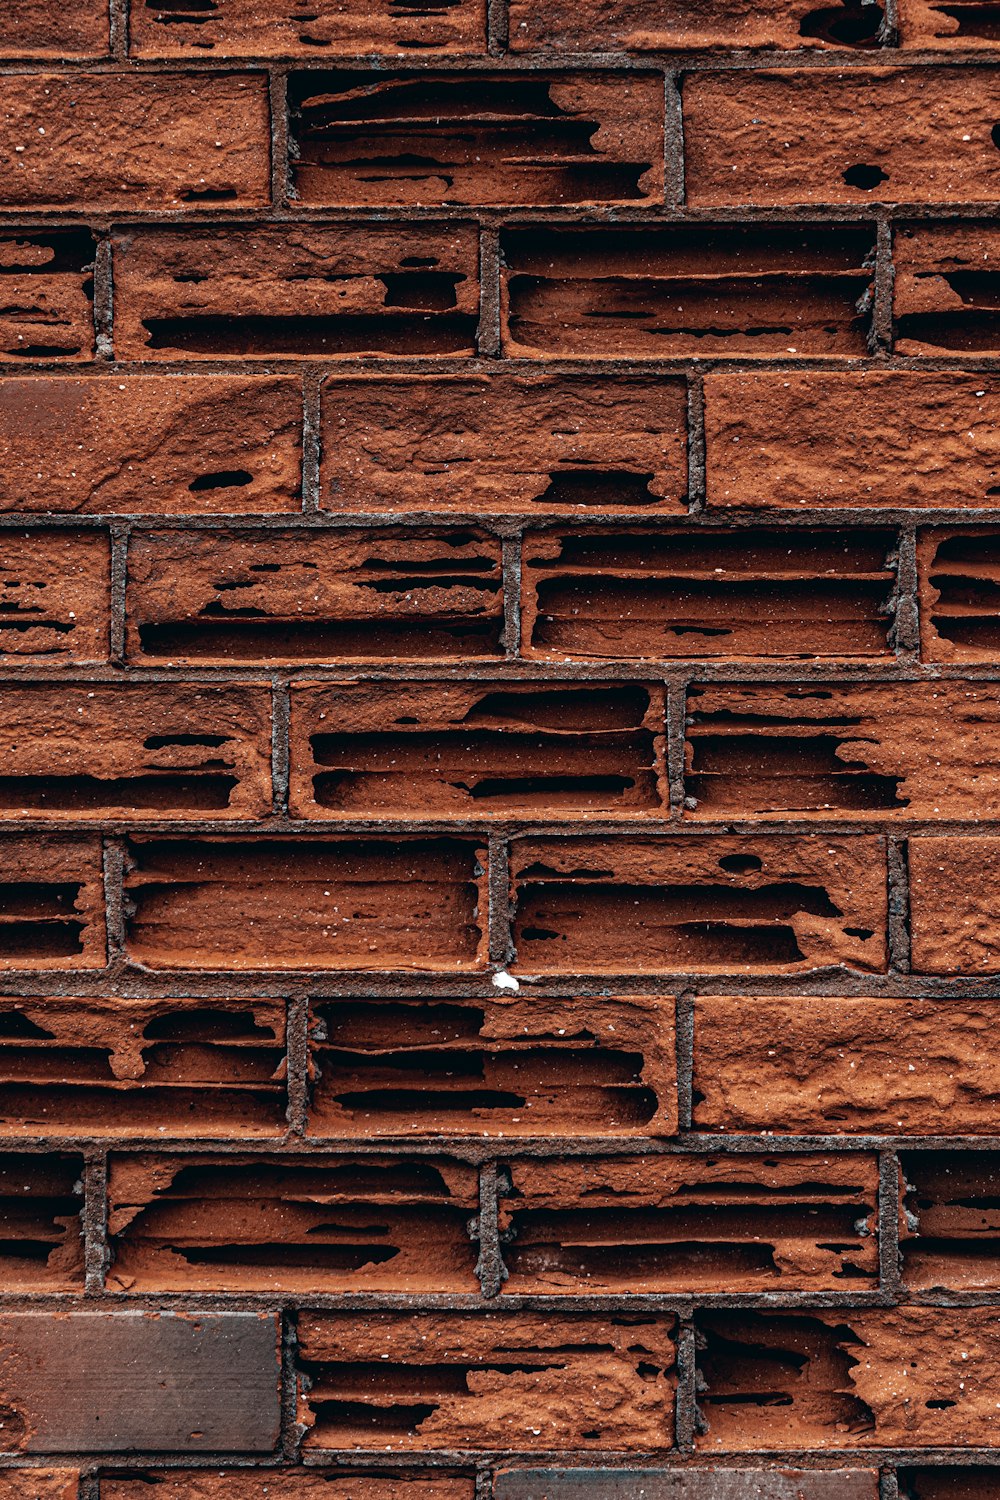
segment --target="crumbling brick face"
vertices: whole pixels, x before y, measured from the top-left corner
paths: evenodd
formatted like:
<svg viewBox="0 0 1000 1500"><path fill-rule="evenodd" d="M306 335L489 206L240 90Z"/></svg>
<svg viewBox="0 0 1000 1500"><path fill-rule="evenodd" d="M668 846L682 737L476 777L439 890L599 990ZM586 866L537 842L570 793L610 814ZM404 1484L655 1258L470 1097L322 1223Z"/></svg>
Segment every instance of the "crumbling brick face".
<svg viewBox="0 0 1000 1500"><path fill-rule="evenodd" d="M1000 1500L1000 989L1000 0L19 0L0 18L0 1500Z"/></svg>

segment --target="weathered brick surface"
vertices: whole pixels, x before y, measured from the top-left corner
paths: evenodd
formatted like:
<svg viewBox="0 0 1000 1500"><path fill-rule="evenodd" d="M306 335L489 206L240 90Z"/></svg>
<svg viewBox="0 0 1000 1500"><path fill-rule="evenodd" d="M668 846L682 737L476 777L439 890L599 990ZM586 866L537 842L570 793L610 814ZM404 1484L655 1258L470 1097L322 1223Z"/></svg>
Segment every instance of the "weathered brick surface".
<svg viewBox="0 0 1000 1500"><path fill-rule="evenodd" d="M5 9L3 33L0 37L0 56L11 59L53 58L58 59L98 57L109 51L109 12L100 0L68 0L56 10L43 0L12 0Z"/></svg>
<svg viewBox="0 0 1000 1500"><path fill-rule="evenodd" d="M105 907L100 840L96 836L76 839L52 836L34 837L10 835L1 840L2 870L0 874L0 969L94 968L104 966L106 945Z"/></svg>
<svg viewBox="0 0 1000 1500"><path fill-rule="evenodd" d="M39 360L83 361L91 358L96 348L93 303L94 236L86 230L48 230L9 231L0 234L0 283L5 295L0 310L0 357L18 363Z"/></svg>
<svg viewBox="0 0 1000 1500"><path fill-rule="evenodd" d="M984 662L994 661L999 622L996 565L1000 550L1000 533L989 530L958 530L928 528L917 533L917 557L921 653L927 661Z"/></svg>
<svg viewBox="0 0 1000 1500"><path fill-rule="evenodd" d="M994 1151L913 1152L901 1156L903 1195L900 1219L904 1280L909 1286L929 1289L988 1290L995 1282L997 1270L997 1218L993 1188L997 1163Z"/></svg>
<svg viewBox="0 0 1000 1500"><path fill-rule="evenodd" d="M896 234L894 249L895 276L893 305L896 347L903 354L970 356L997 351L1000 346L1000 330L996 310L996 296L1000 283L1000 236L994 224L978 223L969 225L902 225Z"/></svg>
<svg viewBox="0 0 1000 1500"><path fill-rule="evenodd" d="M152 1500L154 1493L158 1500L394 1500L474 1500L474 1477L437 1471L395 1470L389 1473L293 1470L268 1469L257 1472L245 1468L228 1472L214 1469L149 1471L145 1473L111 1474L101 1480L103 1500ZM868 1500L857 1495L843 1500ZM825 1493L816 1500L827 1500Z"/></svg>
<svg viewBox="0 0 1000 1500"><path fill-rule="evenodd" d="M79 1492L79 1475L77 1471L64 1470L44 1470L34 1468L9 1470L0 1473L0 1500L77 1500Z"/></svg>
<svg viewBox="0 0 1000 1500"><path fill-rule="evenodd" d="M110 549L108 537L96 531L54 530L14 531L0 529L0 655L6 664L45 667L104 663L108 660L110 645Z"/></svg>
<svg viewBox="0 0 1000 1500"><path fill-rule="evenodd" d="M82 1286L84 1265L82 1212L84 1163L80 1156L11 1154L0 1154L0 1272L9 1291L79 1290Z"/></svg>
<svg viewBox="0 0 1000 1500"><path fill-rule="evenodd" d="M1000 31L995 10L988 0L952 0L951 4L938 0L901 0L899 11L901 43L905 48L932 48L944 54L955 51L995 50L1000 42Z"/></svg>
<svg viewBox="0 0 1000 1500"><path fill-rule="evenodd" d="M913 964L917 972L953 974L1000 972L1000 946L997 935L1000 918L1000 901L995 893L994 872L1000 865L1000 841L994 838L940 837L910 839L911 897Z"/></svg>
<svg viewBox="0 0 1000 1500"><path fill-rule="evenodd" d="M789 49L825 47L869 48L876 44L884 18L881 6L840 3L819 6L812 0L795 0L790 4L775 0L754 4L747 0L735 0L707 9L694 0L679 0L655 11L636 0L613 0L613 4L589 0L571 6L566 0L551 0L543 6L532 5L526 0L510 0L510 46L515 52L550 51L565 52L610 50L632 52L742 48Z"/></svg>
<svg viewBox="0 0 1000 1500"><path fill-rule="evenodd" d="M130 10L131 53L144 58L267 57L293 56L311 59L335 54L347 58L381 52L422 53L424 49L463 53L486 50L486 7L482 0L456 0L455 5L427 0L400 8L388 0L347 0L317 0L317 4L292 3L277 7L264 0L218 0L209 10L190 3L178 8L167 0L154 0Z"/></svg>

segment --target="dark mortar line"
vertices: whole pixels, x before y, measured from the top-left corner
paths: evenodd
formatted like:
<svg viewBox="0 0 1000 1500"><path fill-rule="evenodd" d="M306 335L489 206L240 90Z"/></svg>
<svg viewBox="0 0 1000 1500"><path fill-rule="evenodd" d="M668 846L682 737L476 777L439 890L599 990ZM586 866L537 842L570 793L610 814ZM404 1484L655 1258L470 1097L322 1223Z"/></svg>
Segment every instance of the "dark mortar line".
<svg viewBox="0 0 1000 1500"><path fill-rule="evenodd" d="M83 1220L84 1246L84 1290L87 1297L99 1297L104 1295L108 1231L108 1168L107 1153L102 1145L87 1148L84 1175L84 1197Z"/></svg>
<svg viewBox="0 0 1000 1500"><path fill-rule="evenodd" d="M131 528L127 522L113 522L110 527L110 602L109 625L109 658L112 667L124 666L126 657L126 624L127 614L126 603L128 588L128 554Z"/></svg>
<svg viewBox="0 0 1000 1500"><path fill-rule="evenodd" d="M704 378L698 369L687 376L687 518L699 517L706 510L707 484L707 475Z"/></svg>
<svg viewBox="0 0 1000 1500"><path fill-rule="evenodd" d="M692 1311L678 1310L678 1325L676 1333L676 1387L674 1417L676 1446L679 1455L687 1457L693 1453L697 1426L697 1356ZM628 1306L634 1305L629 1299Z"/></svg>
<svg viewBox="0 0 1000 1500"><path fill-rule="evenodd" d="M502 357L502 261L499 237L497 229L483 226L480 230L479 243L480 312L476 338L478 358L494 361Z"/></svg>
<svg viewBox="0 0 1000 1500"><path fill-rule="evenodd" d="M888 906L888 942L891 968L903 975L909 974L911 969L911 923L908 848L905 840L890 837L887 842Z"/></svg>
<svg viewBox="0 0 1000 1500"><path fill-rule="evenodd" d="M114 64L120 64L127 61L130 43L130 27L129 0L109 0L109 51ZM111 71L121 71L112 65ZM39 64L39 71L43 65ZM69 70L68 63L65 69Z"/></svg>
<svg viewBox="0 0 1000 1500"><path fill-rule="evenodd" d="M686 778L686 717L688 686L686 682L671 681L666 684L666 702L667 772L669 805L667 823L670 828L679 827L685 810Z"/></svg>
<svg viewBox="0 0 1000 1500"><path fill-rule="evenodd" d="M288 74L281 65L270 68L268 82L270 172L270 192L272 209L286 210L291 207L293 172L289 134L289 110L287 92Z"/></svg>
<svg viewBox="0 0 1000 1500"><path fill-rule="evenodd" d="M504 970L513 956L512 936L513 926L513 912L511 907L510 860L507 839L491 832L484 838L487 845L487 887L488 912L479 914L480 929L487 933L489 964Z"/></svg>
<svg viewBox="0 0 1000 1500"><path fill-rule="evenodd" d="M884 1467L880 1469L878 1481L878 1500L899 1500L899 1490L897 1474L894 1469Z"/></svg>
<svg viewBox="0 0 1000 1500"><path fill-rule="evenodd" d="M111 975L121 971L126 964L128 920L127 903L124 887L127 852L121 840L98 830L95 835L101 838L104 900L103 915L106 927L107 970Z"/></svg>
<svg viewBox="0 0 1000 1500"><path fill-rule="evenodd" d="M899 1244L900 1233L899 1214L899 1160L894 1151L880 1151L879 1156L879 1182L877 1198L877 1225L880 1287L895 1302L899 1301L906 1289L901 1285L901 1264Z"/></svg>
<svg viewBox="0 0 1000 1500"><path fill-rule="evenodd" d="M93 294L94 351L95 362L99 368L114 360L114 308L113 253L110 239L102 236L96 242L94 251Z"/></svg>
<svg viewBox="0 0 1000 1500"><path fill-rule="evenodd" d="M308 524L321 525L323 520L319 514L323 499L322 490L322 380L320 373L307 368L302 374L303 396L303 411L301 465L302 504L303 522L308 515ZM297 512L287 512L291 516L299 517Z"/></svg>
<svg viewBox="0 0 1000 1500"><path fill-rule="evenodd" d="M920 651L920 580L917 553L917 525L904 525L899 532L897 554L895 600L895 616L891 634L897 657L902 664L918 664Z"/></svg>
<svg viewBox="0 0 1000 1500"><path fill-rule="evenodd" d="M479 1211L473 1223L480 1253L474 1270L480 1282L482 1298L495 1300L501 1292L508 1273L503 1261L499 1235L499 1183L496 1160L490 1160L480 1163L479 1180Z"/></svg>
<svg viewBox="0 0 1000 1500"><path fill-rule="evenodd" d="M695 1023L694 996L683 991L675 1000L675 1045L677 1084L678 1132L691 1131L692 1125Z"/></svg>
<svg viewBox="0 0 1000 1500"><path fill-rule="evenodd" d="M512 662L518 661L522 647L522 594L523 542L520 534L502 536L501 550L502 585L504 618L503 639L506 660Z"/></svg>
<svg viewBox="0 0 1000 1500"><path fill-rule="evenodd" d="M664 132L663 137L664 207L681 211L686 203L684 122L681 92L681 74L669 71L664 76Z"/></svg>
<svg viewBox="0 0 1000 1500"><path fill-rule="evenodd" d="M298 821L289 817L290 777L290 700L288 682L276 673L271 683L271 769L273 808L274 817L284 822ZM268 826L268 820L262 820L264 828Z"/></svg>
<svg viewBox="0 0 1000 1500"><path fill-rule="evenodd" d="M302 1434L298 1419L298 1355L297 1318L294 1310L286 1310L279 1320L280 1354L280 1425L278 1447L281 1454L290 1463L296 1462L299 1456Z"/></svg>
<svg viewBox="0 0 1000 1500"><path fill-rule="evenodd" d="M308 1124L309 1101L309 1004L306 996L293 996L288 1003L286 1017L287 1113L289 1130L292 1134L290 1145L305 1134Z"/></svg>
<svg viewBox="0 0 1000 1500"><path fill-rule="evenodd" d="M875 269L874 298L872 313L872 334L875 345L873 354L886 358L893 350L893 290L894 286L893 235L892 225L886 217L880 216L877 223L877 235Z"/></svg>

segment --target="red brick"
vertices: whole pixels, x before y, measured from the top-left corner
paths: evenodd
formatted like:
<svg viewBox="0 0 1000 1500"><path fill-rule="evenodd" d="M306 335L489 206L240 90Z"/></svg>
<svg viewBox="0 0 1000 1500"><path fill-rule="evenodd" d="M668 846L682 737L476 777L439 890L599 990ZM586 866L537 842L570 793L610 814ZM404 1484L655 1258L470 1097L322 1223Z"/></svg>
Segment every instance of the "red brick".
<svg viewBox="0 0 1000 1500"><path fill-rule="evenodd" d="M956 225L942 224L901 226L895 231L893 251L894 269L893 287L894 349L901 354L977 359L1000 351L1000 319L996 310L1000 290L1000 233L994 225L980 223ZM974 440L989 453L989 442L980 428ZM984 407L980 401L968 404L968 412L981 415ZM973 377L973 386L984 390L983 382Z"/></svg>
<svg viewBox="0 0 1000 1500"><path fill-rule="evenodd" d="M192 1470L159 1469L144 1474L108 1475L101 1478L102 1500L474 1500L475 1486L474 1476L460 1476L437 1471L394 1471L387 1475L369 1471L351 1474L338 1465L337 1469L320 1471L298 1468L286 1471L270 1469L221 1471L217 1468ZM867 1496L823 1496L815 1500L872 1500ZM8 1499L0 1489L0 1500ZM773 1500L786 1500L782 1494ZM64 1500L61 1495L51 1500Z"/></svg>
<svg viewBox="0 0 1000 1500"><path fill-rule="evenodd" d="M846 373L787 372L710 375L705 382L706 455L708 508L903 507L996 507L1000 493L1000 383L991 375L903 371Z"/></svg>
<svg viewBox="0 0 1000 1500"><path fill-rule="evenodd" d="M131 901L126 944L132 961L152 970L251 969L474 971L485 963L485 854L472 841L442 840L262 840L250 845L210 838L197 843L133 841L126 887Z"/></svg>
<svg viewBox="0 0 1000 1500"><path fill-rule="evenodd" d="M1000 1022L1000 1000L940 1000L821 997L761 998L739 995L695 1000L694 1065L695 1129L801 1134L885 1132L895 1134L994 1133L1000 1090L1000 1065L991 1040Z"/></svg>
<svg viewBox="0 0 1000 1500"><path fill-rule="evenodd" d="M7 75L0 86L0 123L11 154L0 188L0 208L216 209L219 205L255 207L269 202L270 127L266 81L263 74L97 75L79 74Z"/></svg>
<svg viewBox="0 0 1000 1500"><path fill-rule="evenodd" d="M79 1474L76 1470L43 1470L33 1469L8 1469L0 1472L0 1500L78 1500Z"/></svg>
<svg viewBox="0 0 1000 1500"><path fill-rule="evenodd" d="M987 0L899 0L899 19L900 41L903 48L919 48L938 49L944 54L953 51L994 50L1000 42L1000 35L994 6Z"/></svg>
<svg viewBox="0 0 1000 1500"><path fill-rule="evenodd" d="M518 972L546 974L663 973L687 971L733 974L812 972L832 966L881 971L886 963L886 872L884 843L878 838L759 837L713 838L527 838L514 841L512 859L512 893L517 905L514 932Z"/></svg>
<svg viewBox="0 0 1000 1500"><path fill-rule="evenodd" d="M235 228L227 232L195 229L124 232L114 240L116 344L118 356L142 360L302 357L353 358L360 354L422 357L473 354L479 305L479 235L473 226L410 224L404 228L360 224Z"/></svg>
<svg viewBox="0 0 1000 1500"><path fill-rule="evenodd" d="M998 1260L998 1231L995 1188L998 1161L996 1152L983 1150L947 1151L908 1151L900 1159L903 1194L899 1219L903 1280L907 1287L932 1290L989 1291L995 1286Z"/></svg>
<svg viewBox="0 0 1000 1500"><path fill-rule="evenodd" d="M1000 200L1000 158L990 136L996 117L996 77L990 71L941 68L702 73L688 76L683 83L687 201L693 207L803 204L926 203L966 203Z"/></svg>
<svg viewBox="0 0 1000 1500"><path fill-rule="evenodd" d="M639 0L548 0L541 6L526 0L512 0L510 11L510 44L513 51L594 51L651 52L732 48L791 49L831 46L864 48L875 45L884 14L879 4L834 3L825 6L811 0L732 0L707 8L695 0L675 0L656 11Z"/></svg>
<svg viewBox="0 0 1000 1500"><path fill-rule="evenodd" d="M0 529L0 662L43 667L107 662L110 645L110 549L108 536L100 532L64 530L12 531Z"/></svg>
<svg viewBox="0 0 1000 1500"><path fill-rule="evenodd" d="M305 204L347 206L542 205L663 202L663 81L656 73L443 73L307 73L291 76L293 133L292 182L296 197Z"/></svg>
<svg viewBox="0 0 1000 1500"><path fill-rule="evenodd" d="M367 530L209 533L205 532L141 533L131 545L128 599L128 648L130 659L159 665L164 661L247 663L398 659L437 660L499 655L503 621L500 539L474 530L421 530Z"/></svg>
<svg viewBox="0 0 1000 1500"><path fill-rule="evenodd" d="M1000 636L1000 613L995 582L1000 561L1000 530L964 529L930 529L917 532L921 653L925 660L957 663L972 662L994 663Z"/></svg>
<svg viewBox="0 0 1000 1500"><path fill-rule="evenodd" d="M83 1189L84 1162L82 1156L1 1153L0 1158L0 1273L6 1293L82 1291L84 1262ZM6 1500L5 1490L0 1483L0 1500Z"/></svg>
<svg viewBox="0 0 1000 1500"><path fill-rule="evenodd" d="M103 967L105 960L105 912L101 846L99 838L74 839L45 836L9 837L0 842L3 874L0 878L0 969L54 969Z"/></svg>
<svg viewBox="0 0 1000 1500"><path fill-rule="evenodd" d="M0 380L0 456L4 477L0 506L5 511L88 514L135 513L173 514L293 511L300 509L302 395L295 381L263 377L114 377L98 379L65 377Z"/></svg>
<svg viewBox="0 0 1000 1500"><path fill-rule="evenodd" d="M665 377L513 374L506 372L489 376L332 377L323 383L322 503L327 509L344 512L413 511L528 513L535 510L586 517L596 512L684 513L687 492L685 383Z"/></svg>
<svg viewBox="0 0 1000 1500"><path fill-rule="evenodd" d="M948 975L1000 972L1000 896L996 880L1000 874L1000 839L985 837L922 837L909 840L911 931L913 968L917 972Z"/></svg>
<svg viewBox="0 0 1000 1500"><path fill-rule="evenodd" d="M266 0L219 0L210 13L191 5L179 11L166 0L150 0L130 10L131 53L144 58L195 57L290 57L342 56L352 59L385 52L400 52L404 57L433 51L466 53L485 50L486 12L485 0L459 0L452 6L429 0L399 8L388 0L318 0L294 14L289 6L279 11Z"/></svg>
<svg viewBox="0 0 1000 1500"><path fill-rule="evenodd" d="M93 299L94 239L88 231L15 231L0 233L0 270L5 297L0 310L0 357L23 363L34 360L89 361L95 350Z"/></svg>
<svg viewBox="0 0 1000 1500"><path fill-rule="evenodd" d="M109 49L109 8L99 0L67 0L56 8L46 0L9 0L4 10L3 33L0 37L0 56L11 59L50 58L61 60L95 57L106 54ZM0 1491L3 1500L8 1498Z"/></svg>

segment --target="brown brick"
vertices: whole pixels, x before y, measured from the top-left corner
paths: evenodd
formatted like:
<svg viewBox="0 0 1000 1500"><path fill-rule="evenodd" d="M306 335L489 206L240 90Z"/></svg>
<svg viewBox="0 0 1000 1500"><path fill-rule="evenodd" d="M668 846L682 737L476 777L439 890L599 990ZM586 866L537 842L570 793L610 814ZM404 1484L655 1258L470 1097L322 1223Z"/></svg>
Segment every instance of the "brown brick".
<svg viewBox="0 0 1000 1500"><path fill-rule="evenodd" d="M787 817L879 821L897 818L934 820L1000 817L1000 691L993 684L935 680L902 684L710 685L690 688L687 705L685 804L689 818L779 820Z"/></svg>
<svg viewBox="0 0 1000 1500"><path fill-rule="evenodd" d="M291 766L290 809L295 816L332 819L353 816L415 818L520 817L578 818L664 816L668 800L665 765L665 701L662 687L631 684L590 685L569 683L515 684L499 681L469 684L394 681L386 684L365 683L293 686L291 696L290 754Z"/></svg>
<svg viewBox="0 0 1000 1500"><path fill-rule="evenodd" d="M0 880L0 969L101 968L105 962L105 928L102 853L99 838L76 839L28 836L4 838L0 844L3 874Z"/></svg>
<svg viewBox="0 0 1000 1500"><path fill-rule="evenodd" d="M821 506L994 507L1000 494L1000 383L991 375L948 372L870 371L849 374L785 371L771 374L746 373L711 375L705 381L706 439L708 507L800 508Z"/></svg>
<svg viewBox="0 0 1000 1500"><path fill-rule="evenodd" d="M321 660L450 659L499 655L503 621L500 539L475 530L346 530L336 531L141 534L131 545L128 602L128 649L131 660L207 662L309 662Z"/></svg>
<svg viewBox="0 0 1000 1500"><path fill-rule="evenodd" d="M966 356L974 358L1000 351L1000 315L997 310L1000 293L1000 230L989 224L899 226L893 239L894 279L893 283L894 347L901 354ZM985 415L982 400L967 403L966 417ZM980 428L973 439L989 453L989 436ZM973 388L984 389L983 382L973 379Z"/></svg>
<svg viewBox="0 0 1000 1500"><path fill-rule="evenodd" d="M0 820L21 818L166 819L204 817L258 818L272 810L270 686L133 684L0 687Z"/></svg>
<svg viewBox="0 0 1000 1500"><path fill-rule="evenodd" d="M717 354L785 359L788 355L863 355L867 350L874 240L871 226L743 226L727 225L628 230L619 228L511 231L503 237L502 285L505 350L513 356L538 358L548 355L643 358Z"/></svg>
<svg viewBox="0 0 1000 1500"><path fill-rule="evenodd" d="M309 1115L309 1135L351 1137L451 1135L502 1136L669 1136L677 1130L675 1007L672 997L560 999L499 994L489 999L367 999L314 1002L310 1029L313 1082Z"/></svg>
<svg viewBox="0 0 1000 1500"><path fill-rule="evenodd" d="M153 1135L159 1138L206 1135L243 1137L281 1134L285 1127L285 1009L279 1000L80 998L0 998L0 1125L6 1135Z"/></svg>
<svg viewBox="0 0 1000 1500"><path fill-rule="evenodd" d="M350 1291L479 1293L475 1269L477 1250L467 1227L479 1208L479 1169L443 1158L357 1157L258 1157L158 1156L113 1157L109 1182L109 1227L113 1258L107 1283L112 1291L160 1291L331 1292Z"/></svg>
<svg viewBox="0 0 1000 1500"><path fill-rule="evenodd" d="M127 949L134 962L154 970L201 969L397 969L435 972L468 971L484 966L486 921L485 854L473 842L440 838L424 840L263 840L250 844L214 839L198 843L134 841L131 846L131 870L126 881L132 913L127 925Z"/></svg>
<svg viewBox="0 0 1000 1500"><path fill-rule="evenodd" d="M1000 598L995 580L1000 562L1000 530L965 530L929 529L917 533L917 557L919 585L921 653L925 660L955 662L995 662L1000 638Z"/></svg>
<svg viewBox="0 0 1000 1500"><path fill-rule="evenodd" d="M1000 1002L823 997L759 998L728 996L695 1000L694 1067L694 1125L700 1129L802 1134L881 1132L919 1134L994 1133L1000 1090L1000 1066L991 1040L1000 1022Z"/></svg>
<svg viewBox="0 0 1000 1500"><path fill-rule="evenodd" d="M894 572L890 556L896 540L893 532L855 529L840 531L671 531L634 529L622 532L573 529L526 534L522 586L524 655L543 660L599 659L885 657Z"/></svg>
<svg viewBox="0 0 1000 1500"><path fill-rule="evenodd" d="M77 1500L79 1485L79 1472L69 1470L43 1470L34 1469L8 1469L0 1472L0 1500Z"/></svg>
<svg viewBox="0 0 1000 1500"><path fill-rule="evenodd" d="M814 69L798 72L737 72L690 74L683 83L687 202L694 207L802 204L923 203L970 203L1000 199L1000 157L990 135L996 118L996 78L990 71L943 67L931 69L876 68L861 70Z"/></svg>
<svg viewBox="0 0 1000 1500"><path fill-rule="evenodd" d="M699 1373L705 1387L699 1403L706 1429L697 1441L702 1449L714 1451L794 1450L836 1448L980 1446L988 1442L996 1421L995 1387L990 1374L1000 1349L1000 1314L992 1308L851 1309L797 1313L712 1312L699 1315Z"/></svg>
<svg viewBox="0 0 1000 1500"><path fill-rule="evenodd" d="M656 73L431 73L427 72L319 73L311 71L290 78L293 142L292 181L296 197L305 204L366 207L446 204L536 206L663 201L663 82Z"/></svg>
<svg viewBox="0 0 1000 1500"><path fill-rule="evenodd" d="M270 127L266 80L263 74L117 75L70 74L7 75L0 88L0 121L11 155L0 188L0 208L43 208L186 209L265 205L269 200Z"/></svg>
<svg viewBox="0 0 1000 1500"><path fill-rule="evenodd" d="M116 352L123 357L145 360L296 357L353 358L362 353L416 357L473 353L479 300L478 235L473 226L409 224L404 229L360 224L351 226L237 228L229 231L167 230L122 234L114 241Z"/></svg>
<svg viewBox="0 0 1000 1500"><path fill-rule="evenodd" d="M300 509L301 393L295 381L263 377L114 377L98 379L65 377L0 380L0 462L4 466L0 506L4 511L92 513L214 513L292 511Z"/></svg>
<svg viewBox="0 0 1000 1500"><path fill-rule="evenodd" d="M82 1211L84 1162L81 1156L1 1153L0 1158L0 1275L6 1292L46 1292L82 1289L84 1264ZM0 1500L6 1500L5 1491L0 1483Z"/></svg>
<svg viewBox="0 0 1000 1500"><path fill-rule="evenodd" d="M474 1500L475 1477L455 1475L435 1470L350 1473L338 1465L337 1470L256 1470L244 1468L227 1472L215 1468L192 1470L158 1470L142 1474L101 1476L102 1500ZM814 1500L871 1500L863 1495L829 1495L817 1495ZM0 1489L0 1500L8 1499ZM772 1500L786 1500L784 1494ZM51 1500L64 1500L61 1495Z"/></svg>
<svg viewBox="0 0 1000 1500"><path fill-rule="evenodd" d="M230 1450L252 1453L271 1451L277 1439L279 1418L277 1326L274 1316L252 1313L177 1313L159 1310L152 1312L5 1313L0 1319L0 1347L4 1363L5 1447L36 1453L188 1452Z"/></svg>
<svg viewBox="0 0 1000 1500"><path fill-rule="evenodd" d="M0 276L4 294L0 312L0 357L17 361L42 360L86 361L93 356L95 344L93 293L94 240L89 231L11 231L0 234Z"/></svg>
<svg viewBox="0 0 1000 1500"><path fill-rule="evenodd" d="M1000 869L1000 839L971 837L910 839L909 844L912 963L915 971L938 974L1000 973L1000 893L996 884Z"/></svg>
<svg viewBox="0 0 1000 1500"><path fill-rule="evenodd" d="M331 377L323 385L322 503L329 510L352 512L391 511L476 511L523 513L535 510L580 516L606 512L683 514L687 500L685 383L664 377L506 374L488 376Z"/></svg>
<svg viewBox="0 0 1000 1500"><path fill-rule="evenodd" d="M921 1468L899 1470L899 1491L904 1500L995 1500L1000 1490L1000 1474L995 1467L964 1466L951 1468L940 1466Z"/></svg>
<svg viewBox="0 0 1000 1500"><path fill-rule="evenodd" d="M685 1465L666 1468L590 1469L542 1470L518 1469L502 1470L495 1475L493 1490L496 1500L537 1500L542 1494L550 1500L687 1500L877 1500L879 1473L874 1469L727 1469L714 1466L694 1468ZM134 1500L116 1491L113 1500ZM162 1494L161 1500L173 1500L173 1495Z"/></svg>
<svg viewBox="0 0 1000 1500"><path fill-rule="evenodd" d="M510 1294L637 1294L668 1291L729 1292L831 1288L874 1286L878 1273L877 1212L878 1164L874 1153L865 1156L707 1157L674 1155L545 1161L530 1158L509 1163L510 1196L501 1202L502 1254L509 1275L503 1289Z"/></svg>
<svg viewBox="0 0 1000 1500"><path fill-rule="evenodd" d="M361 1325L353 1314L303 1314L298 1325L302 1364L313 1380L300 1405L309 1447L406 1450L503 1448L525 1451L635 1448L642 1452L673 1446L674 1320L670 1315L634 1315L620 1321L601 1314L552 1317L544 1314L464 1313L447 1311L410 1314L375 1313Z"/></svg>
<svg viewBox="0 0 1000 1500"><path fill-rule="evenodd" d="M995 49L1000 41L1000 33L995 4L990 0L899 0L899 25L901 45L906 48L933 48L944 52Z"/></svg>
<svg viewBox="0 0 1000 1500"><path fill-rule="evenodd" d="M529 0L512 0L510 11L510 44L513 51L596 51L651 52L734 48L791 49L831 46L863 49L875 45L883 18L882 7L839 0L825 6L811 0L726 0L725 4L706 8L696 0L673 0L669 5L653 10L641 0L586 0L575 4L568 0L547 0L544 5L531 4Z"/></svg>
<svg viewBox="0 0 1000 1500"><path fill-rule="evenodd" d="M903 1154L900 1161L904 1194L899 1223L904 1281L910 1288L969 1291L991 1290L996 1284L1000 1250L1000 1218L997 1211L996 1183L999 1157L995 1151L914 1151Z"/></svg>
<svg viewBox="0 0 1000 1500"><path fill-rule="evenodd" d="M20 531L0 530L0 661L7 665L58 666L105 662L108 658L110 642L110 550L108 536L96 531L48 530Z"/></svg>
<svg viewBox="0 0 1000 1500"><path fill-rule="evenodd" d="M51 57L58 60L95 57L106 54L109 48L109 8L99 0L68 0L56 8L46 0L9 0L4 10L3 33L0 37L0 56L11 59ZM1 1489L0 1500L9 1500Z"/></svg>
<svg viewBox="0 0 1000 1500"><path fill-rule="evenodd" d="M517 903L514 934L519 970L540 974L697 972L734 974L811 972L834 965L880 971L886 964L886 875L884 843L879 838L801 838L766 836L758 838L518 838L512 852L512 891Z"/></svg>
<svg viewBox="0 0 1000 1500"><path fill-rule="evenodd" d="M380 53L472 52L485 50L486 30L485 0L456 0L456 4L442 5L439 0L422 0L402 8L387 0L321 0L304 7L277 9L266 0L218 0L210 13L192 4L180 11L167 0L151 0L130 9L131 53L143 57L291 57L342 56L354 59Z"/></svg>

